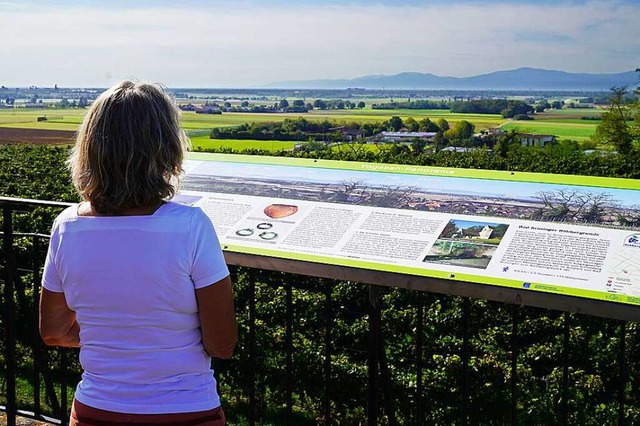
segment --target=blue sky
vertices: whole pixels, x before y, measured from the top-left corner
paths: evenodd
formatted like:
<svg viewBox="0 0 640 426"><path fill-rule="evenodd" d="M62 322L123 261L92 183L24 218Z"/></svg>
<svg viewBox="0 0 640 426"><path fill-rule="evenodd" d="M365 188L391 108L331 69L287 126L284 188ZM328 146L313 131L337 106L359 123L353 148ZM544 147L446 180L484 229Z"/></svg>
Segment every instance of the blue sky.
<svg viewBox="0 0 640 426"><path fill-rule="evenodd" d="M0 0L0 83L9 86L21 85L106 86L124 78L161 82L171 87L256 87L275 81L332 78L351 78L375 74L394 74L407 71L431 73L446 76L468 76L505 69L532 67L578 72L607 73L630 71L640 66L640 1L620 0L584 1L390 0L245 0L109 1L87 0Z"/></svg>

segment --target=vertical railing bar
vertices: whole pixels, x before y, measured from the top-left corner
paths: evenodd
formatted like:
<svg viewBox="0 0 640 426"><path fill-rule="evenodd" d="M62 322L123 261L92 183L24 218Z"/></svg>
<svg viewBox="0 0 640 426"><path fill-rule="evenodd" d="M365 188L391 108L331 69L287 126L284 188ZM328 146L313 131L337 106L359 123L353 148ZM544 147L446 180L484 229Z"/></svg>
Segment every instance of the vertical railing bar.
<svg viewBox="0 0 640 426"><path fill-rule="evenodd" d="M6 408L6 416L7 425L12 426L16 425L16 414L17 410L16 393L16 356L15 323L14 282L15 260L13 252L13 244L14 240L13 236L12 211L11 207L3 207L3 249L5 254L4 265L5 279L3 296L4 298L4 316L3 320L5 331L5 360Z"/></svg>
<svg viewBox="0 0 640 426"><path fill-rule="evenodd" d="M378 300L376 332L378 336L377 341L377 347L379 366L382 388L384 407L384 411L387 417L389 426L397 426L397 422L393 405L393 399L392 382L386 352L382 327L382 305L381 300Z"/></svg>
<svg viewBox="0 0 640 426"><path fill-rule="evenodd" d="M324 382L325 391L324 400L324 417L326 426L331 424L331 398L330 394L331 372L331 364L332 346L331 341L333 325L332 292L332 285L329 281L324 287L325 291L325 339Z"/></svg>
<svg viewBox="0 0 640 426"><path fill-rule="evenodd" d="M414 424L418 426L422 425L422 395L423 391L422 387L423 375L423 327L424 305L423 295L422 292L417 292L417 313L416 336L416 395L415 420Z"/></svg>
<svg viewBox="0 0 640 426"><path fill-rule="evenodd" d="M569 421L568 387L569 377L569 360L570 326L570 317L568 312L564 312L563 317L564 321L563 326L564 330L563 335L563 367L562 390L562 424L567 425Z"/></svg>
<svg viewBox="0 0 640 426"><path fill-rule="evenodd" d="M248 364L250 382L249 391L249 414L248 418L249 426L254 426L256 421L255 417L256 411L256 366L257 362L256 349L256 299L255 282L251 278L249 285L249 366Z"/></svg>
<svg viewBox="0 0 640 426"><path fill-rule="evenodd" d="M467 424L468 410L467 404L469 397L468 371L469 355L469 322L470 300L469 298L463 298L463 313L462 324L463 328L462 369L463 367L462 376L462 390L461 423L463 426Z"/></svg>
<svg viewBox="0 0 640 426"><path fill-rule="evenodd" d="M625 419L625 392L627 379L626 360L625 356L626 350L626 322L622 321L620 324L620 350L619 354L620 374L619 402L618 409L618 425L624 425Z"/></svg>
<svg viewBox="0 0 640 426"><path fill-rule="evenodd" d="M369 342L368 365L368 383L367 387L368 391L367 408L368 426L377 426L378 404L377 398L378 382L377 378L378 374L378 333L376 332L377 316L377 303L379 295L379 289L373 285L368 285L369 293Z"/></svg>
<svg viewBox="0 0 640 426"><path fill-rule="evenodd" d="M33 328L35 335L33 338L33 368L34 372L33 383L34 407L34 414L37 419L41 416L40 383L40 367L41 349L40 340L38 335L39 325L39 309L40 287L40 264L39 260L40 252L40 238L37 236L33 236L33 256L32 260L33 274L33 324Z"/></svg>
<svg viewBox="0 0 640 426"><path fill-rule="evenodd" d="M61 360L61 369L62 373L61 377L60 404L61 410L60 417L63 426L68 424L69 415L67 400L67 388L68 366L68 359L67 354L68 350L63 348L59 348Z"/></svg>
<svg viewBox="0 0 640 426"><path fill-rule="evenodd" d="M286 324L285 345L286 367L285 365L286 387L286 425L292 425L292 413L293 409L292 396L292 362L293 340L292 331L293 315L292 292L292 283L287 281L286 288Z"/></svg>
<svg viewBox="0 0 640 426"><path fill-rule="evenodd" d="M518 398L517 389L517 382L518 378L517 369L517 364L519 351L518 340L519 314L519 305L513 305L512 314L511 352L511 425L517 425L517 402Z"/></svg>

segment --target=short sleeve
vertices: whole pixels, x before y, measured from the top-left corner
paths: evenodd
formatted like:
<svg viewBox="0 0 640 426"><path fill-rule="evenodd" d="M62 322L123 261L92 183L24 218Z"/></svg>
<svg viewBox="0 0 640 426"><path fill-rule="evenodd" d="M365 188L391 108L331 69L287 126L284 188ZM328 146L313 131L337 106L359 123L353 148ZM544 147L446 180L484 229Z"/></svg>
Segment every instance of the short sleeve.
<svg viewBox="0 0 640 426"><path fill-rule="evenodd" d="M201 209L197 208L192 217L190 235L192 262L191 278L196 289L205 287L219 281L229 275L229 273L221 248L219 241L211 221Z"/></svg>
<svg viewBox="0 0 640 426"><path fill-rule="evenodd" d="M62 282L56 262L60 239L58 224L58 221L55 221L53 226L45 263L42 281L42 286L46 289L53 292L59 293L63 292Z"/></svg>

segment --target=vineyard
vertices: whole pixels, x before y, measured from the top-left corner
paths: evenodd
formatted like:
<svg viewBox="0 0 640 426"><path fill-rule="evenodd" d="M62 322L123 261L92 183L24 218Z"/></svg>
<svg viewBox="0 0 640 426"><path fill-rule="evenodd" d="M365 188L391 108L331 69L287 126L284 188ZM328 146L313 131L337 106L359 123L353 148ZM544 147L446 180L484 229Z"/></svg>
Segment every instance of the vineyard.
<svg viewBox="0 0 640 426"><path fill-rule="evenodd" d="M465 420L469 424L507 424L511 420L512 334L513 317L518 318L517 398L517 421L523 424L562 424L562 406L569 410L568 424L593 425L612 424L617 421L621 385L625 402L624 419L627 424L640 424L640 364L636 358L640 347L640 327L635 324L540 309L510 306L493 302L386 288L381 290L381 319L392 399L381 396L380 408L390 402L398 424L460 424L463 391L468 395ZM367 324L370 319L368 287L359 283L335 281L234 267L236 303L240 328L240 339L235 358L220 365L221 391L230 424L245 424L249 387L256 385L260 416L266 424L282 424L286 391L283 374L286 319L284 314L287 296L292 298L293 396L295 424L323 424L323 355L327 342L332 348L329 390L333 423L343 425L365 424L367 403ZM640 178L640 164L619 155L588 155L559 146L542 149L524 149L514 146L492 152L418 154L405 147L377 152L354 149L337 151L328 149L296 154L284 150L279 155L301 155L349 161L369 161L437 166ZM67 148L17 145L0 146L0 195L36 199L77 202L65 168ZM31 214L16 214L15 225L21 232L48 233L55 211L37 209ZM249 293L255 285L256 345L255 382L248 382ZM325 301L328 293L331 301L331 338L325 342L326 312ZM422 412L416 412L416 381L422 384ZM17 247L19 258L25 260L31 248L26 243ZM415 368L418 345L423 354L420 372ZM563 364L568 366L567 387L563 387ZM626 339L625 353L620 353L620 338ZM25 345L32 336L23 335L18 338ZM391 423L386 407L383 424ZM52 360L53 372L59 366ZM25 360L21 371L28 371ZM25 374L24 387L30 382ZM247 153L267 154L254 150ZM294 284L289 295L288 284Z"/></svg>

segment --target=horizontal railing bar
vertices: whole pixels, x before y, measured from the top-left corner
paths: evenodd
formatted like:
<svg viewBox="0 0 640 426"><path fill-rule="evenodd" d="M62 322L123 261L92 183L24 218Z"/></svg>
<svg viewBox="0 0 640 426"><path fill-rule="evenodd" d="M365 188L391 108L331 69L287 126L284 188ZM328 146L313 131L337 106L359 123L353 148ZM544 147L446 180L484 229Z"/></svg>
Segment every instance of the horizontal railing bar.
<svg viewBox="0 0 640 426"><path fill-rule="evenodd" d="M21 208L51 207L64 208L71 206L74 203L65 202L51 201L20 198L0 196L0 207L9 206L17 206Z"/></svg>
<svg viewBox="0 0 640 426"><path fill-rule="evenodd" d="M640 321L640 307L627 304L555 294L463 281L455 281L444 279L336 265L325 264L225 251L224 255L227 263L232 265L318 277L407 289L502 302L511 304L524 305L554 310L628 321Z"/></svg>
<svg viewBox="0 0 640 426"><path fill-rule="evenodd" d="M13 233L11 234L15 237L36 237L43 238L47 239L51 237L51 236L47 234L35 233ZM0 235L4 235L5 234L1 231L0 230Z"/></svg>
<svg viewBox="0 0 640 426"><path fill-rule="evenodd" d="M17 416L25 418L32 419L37 421L41 421L53 424L58 424L59 426L63 422L59 419L44 415L36 416L34 412L18 409L16 412ZM6 412L6 406L0 404L0 412Z"/></svg>

